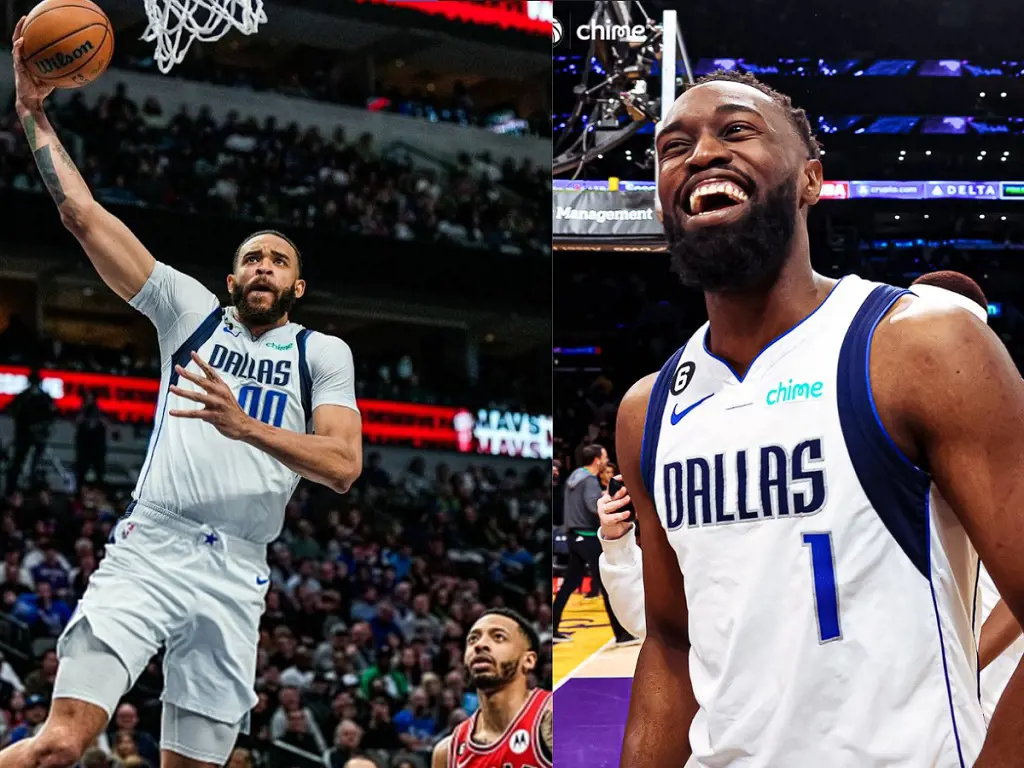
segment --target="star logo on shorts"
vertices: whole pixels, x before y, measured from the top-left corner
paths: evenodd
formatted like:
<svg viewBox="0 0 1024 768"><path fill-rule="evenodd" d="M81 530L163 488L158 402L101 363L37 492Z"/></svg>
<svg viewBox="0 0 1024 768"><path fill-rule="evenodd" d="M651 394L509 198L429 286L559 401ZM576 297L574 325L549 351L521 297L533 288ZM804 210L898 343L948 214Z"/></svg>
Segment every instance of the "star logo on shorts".
<svg viewBox="0 0 1024 768"><path fill-rule="evenodd" d="M218 541L218 537L214 533L210 533L205 536L204 543L212 546L214 544Z"/></svg>

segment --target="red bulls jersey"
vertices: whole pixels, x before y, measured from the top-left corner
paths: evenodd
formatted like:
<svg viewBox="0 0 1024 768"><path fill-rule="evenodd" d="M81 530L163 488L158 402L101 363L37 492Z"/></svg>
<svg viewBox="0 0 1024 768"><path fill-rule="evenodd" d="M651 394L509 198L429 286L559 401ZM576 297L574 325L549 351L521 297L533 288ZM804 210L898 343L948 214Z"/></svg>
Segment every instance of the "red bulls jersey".
<svg viewBox="0 0 1024 768"><path fill-rule="evenodd" d="M529 696L516 716L499 739L489 745L482 745L474 741L472 737L479 713L458 725L452 734L448 755L448 768L549 768L553 765L541 748L540 733L541 713L551 696L550 692L535 688Z"/></svg>

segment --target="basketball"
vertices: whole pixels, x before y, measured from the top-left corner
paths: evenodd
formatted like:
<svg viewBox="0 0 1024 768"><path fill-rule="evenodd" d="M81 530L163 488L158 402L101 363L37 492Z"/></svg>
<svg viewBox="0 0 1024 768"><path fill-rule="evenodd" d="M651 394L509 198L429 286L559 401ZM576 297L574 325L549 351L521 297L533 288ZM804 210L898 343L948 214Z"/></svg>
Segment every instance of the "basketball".
<svg viewBox="0 0 1024 768"><path fill-rule="evenodd" d="M111 59L114 46L112 27L106 14L91 0L45 0L34 7L26 19L22 32L24 41L23 54L28 71L38 80L58 88L76 88L90 83L105 71Z"/></svg>

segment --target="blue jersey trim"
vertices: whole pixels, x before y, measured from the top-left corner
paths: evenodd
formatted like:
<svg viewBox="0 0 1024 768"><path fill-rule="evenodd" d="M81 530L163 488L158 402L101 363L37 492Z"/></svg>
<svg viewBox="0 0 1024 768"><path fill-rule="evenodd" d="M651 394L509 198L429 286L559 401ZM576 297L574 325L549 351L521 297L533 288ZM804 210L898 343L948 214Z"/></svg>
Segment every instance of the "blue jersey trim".
<svg viewBox="0 0 1024 768"><path fill-rule="evenodd" d="M871 390L869 361L873 335L878 324L899 298L909 292L890 286L879 286L870 293L856 314L848 329L840 351L837 374L837 404L842 432L855 473L871 505L889 532L922 576L929 579L927 500L931 482L929 474L913 464L894 443L880 420Z"/></svg>
<svg viewBox="0 0 1024 768"><path fill-rule="evenodd" d="M957 726L944 644L944 639L934 586L929 571L929 584L931 592L939 639L943 668L951 719L958 753L960 768L966 768L964 761L960 739ZM928 556L930 561L930 502L926 495L925 506L925 517L928 530L926 534L928 538Z"/></svg>
<svg viewBox="0 0 1024 768"><path fill-rule="evenodd" d="M299 361L300 385L302 404L307 430L312 418L311 394L312 388L312 379L306 352L306 343L309 335L313 332L309 329L304 329L297 334L297 345Z"/></svg>
<svg viewBox="0 0 1024 768"><path fill-rule="evenodd" d="M972 632L976 637L980 637L976 626L978 596L980 584L980 575L981 561L979 556L977 563L972 605L972 620L971 618ZM977 692L979 703L981 698L980 675L981 671L980 662L980 654L976 642L976 662Z"/></svg>
<svg viewBox="0 0 1024 768"><path fill-rule="evenodd" d="M797 329L825 305L845 278L838 280L823 301L809 314L793 326L773 339L754 356L747 368L746 374L740 375L729 362L710 351L708 344L708 337L710 326L705 331L702 342L703 348L707 355L723 364L738 381L742 382L753 366L757 359L776 343Z"/></svg>
<svg viewBox="0 0 1024 768"><path fill-rule="evenodd" d="M191 351L197 351L207 341L211 338L215 331L219 326L223 317L223 307L217 307L207 317L175 352L171 355L171 367L169 381L169 386L177 385L179 377L174 368L178 365L186 368L191 359ZM169 392L164 392L164 406L160 414L160 421L151 436L147 450L146 465L139 483L136 498L141 498L143 488L153 462L153 458L158 440L167 416L166 412L169 399Z"/></svg>
<svg viewBox="0 0 1024 768"><path fill-rule="evenodd" d="M654 499L654 482L657 451L665 408L673 377L687 345L684 345L667 361L659 373L651 392L646 412L641 447L640 463L643 480L648 494Z"/></svg>

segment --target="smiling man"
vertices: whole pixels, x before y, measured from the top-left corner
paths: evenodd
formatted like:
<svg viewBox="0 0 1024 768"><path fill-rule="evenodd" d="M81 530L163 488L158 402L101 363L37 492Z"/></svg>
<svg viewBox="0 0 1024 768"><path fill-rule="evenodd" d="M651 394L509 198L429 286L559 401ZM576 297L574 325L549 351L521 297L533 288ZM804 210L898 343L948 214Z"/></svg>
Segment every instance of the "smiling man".
<svg viewBox="0 0 1024 768"><path fill-rule="evenodd" d="M813 272L806 220L823 183L820 152L805 115L785 97L748 76L717 72L699 82L676 101L657 138L659 193L674 268L684 283L703 289L709 320L656 373L638 382L624 398L618 414L617 452L642 533L647 637L638 661L621 763L624 768L662 768L669 765L820 768L1016 765L1024 716L1024 674L1012 678L986 732L978 696L977 657L970 619L979 552L1015 616L1024 618L1024 518L1011 511L1024 509L1024 392L1012 360L985 323L955 307L926 302L903 290L849 276L837 282Z"/></svg>
<svg viewBox="0 0 1024 768"><path fill-rule="evenodd" d="M234 305L226 308L199 282L158 261L121 221L97 203L47 120L42 103L53 89L32 79L22 59L21 20L15 31L16 108L40 172L67 229L75 236L106 285L155 323L163 372L153 435L128 512L111 533L106 555L58 643L60 661L49 715L40 733L0 752L0 768L62 768L73 765L104 728L117 704L161 646L165 649L161 752L161 768L201 768L224 766L257 698L253 690L260 619L270 576L265 549L282 531L286 504L301 476L345 493L361 472L361 421L355 398L352 354L343 340L309 331L289 320L289 309L305 291L300 250L285 235L268 229L248 236L233 255L226 284Z"/></svg>

